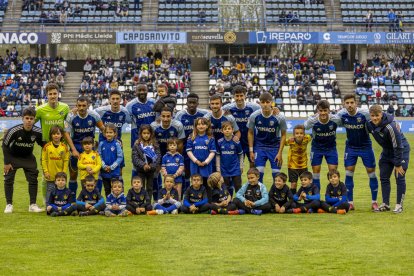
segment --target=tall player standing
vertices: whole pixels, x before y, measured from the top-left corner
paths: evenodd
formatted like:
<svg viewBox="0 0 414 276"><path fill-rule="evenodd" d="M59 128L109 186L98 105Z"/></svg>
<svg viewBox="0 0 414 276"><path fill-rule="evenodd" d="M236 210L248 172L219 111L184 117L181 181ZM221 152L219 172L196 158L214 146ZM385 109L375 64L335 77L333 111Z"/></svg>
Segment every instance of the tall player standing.
<svg viewBox="0 0 414 276"><path fill-rule="evenodd" d="M369 178L369 184L371 191L372 202L371 206L373 211L378 211L377 195L378 193L378 180L375 172L376 164L371 140L366 125L370 118L368 109L358 108L355 94L346 94L343 99L343 103L344 109L340 110L337 114L341 121L341 125L346 128L347 137L344 158L344 162L346 173L345 184L347 188L347 195L350 206L350 210L354 210L353 196L354 182L353 178L356 164L359 156L361 157Z"/></svg>

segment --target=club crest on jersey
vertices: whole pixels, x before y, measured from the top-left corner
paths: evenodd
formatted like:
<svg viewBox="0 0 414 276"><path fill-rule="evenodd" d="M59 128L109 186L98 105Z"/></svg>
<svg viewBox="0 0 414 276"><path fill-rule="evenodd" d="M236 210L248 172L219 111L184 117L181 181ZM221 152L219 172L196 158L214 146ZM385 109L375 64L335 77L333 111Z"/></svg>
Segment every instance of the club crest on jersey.
<svg viewBox="0 0 414 276"><path fill-rule="evenodd" d="M170 136L173 137L174 135L174 131L169 131Z"/></svg>
<svg viewBox="0 0 414 276"><path fill-rule="evenodd" d="M230 148L233 149L236 147L233 145L231 145Z"/></svg>
<svg viewBox="0 0 414 276"><path fill-rule="evenodd" d="M143 200L144 198L144 196L142 194L140 197L140 200Z"/></svg>
<svg viewBox="0 0 414 276"><path fill-rule="evenodd" d="M32 135L31 138L32 143L36 138L36 136Z"/></svg>
<svg viewBox="0 0 414 276"><path fill-rule="evenodd" d="M62 111L58 113L60 114L59 115L63 116L64 112Z"/></svg>
<svg viewBox="0 0 414 276"><path fill-rule="evenodd" d="M286 195L287 194L283 193L280 195L284 198Z"/></svg>
<svg viewBox="0 0 414 276"><path fill-rule="evenodd" d="M61 151L60 154L62 156L65 154L64 151Z"/></svg>
<svg viewBox="0 0 414 276"><path fill-rule="evenodd" d="M88 125L91 126L92 124L92 120L88 120Z"/></svg>
<svg viewBox="0 0 414 276"><path fill-rule="evenodd" d="M202 194L198 194L198 197L201 198L202 198Z"/></svg>
<svg viewBox="0 0 414 276"><path fill-rule="evenodd" d="M274 126L274 121L270 121L270 126Z"/></svg>
<svg viewBox="0 0 414 276"><path fill-rule="evenodd" d="M91 159L94 160L95 158L95 156L92 156Z"/></svg>
<svg viewBox="0 0 414 276"><path fill-rule="evenodd" d="M329 129L332 130L333 130L333 125L329 126Z"/></svg>
<svg viewBox="0 0 414 276"><path fill-rule="evenodd" d="M246 115L249 115L250 113L249 109L248 111L247 109L245 112Z"/></svg>
<svg viewBox="0 0 414 276"><path fill-rule="evenodd" d="M123 121L123 116L121 114L119 117L120 122L122 119Z"/></svg>
<svg viewBox="0 0 414 276"><path fill-rule="evenodd" d="M205 144L208 145L209 144L209 140L205 140Z"/></svg>
<svg viewBox="0 0 414 276"><path fill-rule="evenodd" d="M357 121L359 124L362 120L362 118L360 117L359 118L358 116Z"/></svg>
<svg viewBox="0 0 414 276"><path fill-rule="evenodd" d="M67 195L64 195L64 196L65 201L68 197Z"/></svg>
<svg viewBox="0 0 414 276"><path fill-rule="evenodd" d="M115 149L115 147L113 145L111 148L111 151L114 151Z"/></svg>
<svg viewBox="0 0 414 276"><path fill-rule="evenodd" d="M175 158L175 162L178 163L179 163L179 158Z"/></svg>
<svg viewBox="0 0 414 276"><path fill-rule="evenodd" d="M96 199L97 197L98 196L94 194L93 197L93 199Z"/></svg>

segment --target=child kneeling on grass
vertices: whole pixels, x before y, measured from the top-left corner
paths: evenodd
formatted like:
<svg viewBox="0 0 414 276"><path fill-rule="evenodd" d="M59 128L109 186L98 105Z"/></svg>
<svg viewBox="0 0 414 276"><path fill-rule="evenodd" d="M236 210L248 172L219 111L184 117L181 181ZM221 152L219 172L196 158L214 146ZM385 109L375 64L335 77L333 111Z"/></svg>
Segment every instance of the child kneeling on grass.
<svg viewBox="0 0 414 276"><path fill-rule="evenodd" d="M76 202L78 211L79 212L79 216L83 216L96 215L104 211L105 207L105 201L100 192L96 186L96 179L91 175L87 175L84 180L84 185L82 186L82 190L77 198Z"/></svg>
<svg viewBox="0 0 414 276"><path fill-rule="evenodd" d="M317 212L320 205L320 193L318 187L312 183L313 177L312 172L304 172L300 175L301 185L302 185L298 191L293 198L297 207L297 208L293 209L293 213L312 213Z"/></svg>
<svg viewBox="0 0 414 276"><path fill-rule="evenodd" d="M127 202L126 209L128 210L128 214L131 215L135 214L137 215L142 214L146 214L147 211L151 211L152 209L151 203L151 199L147 192L143 187L142 179L138 176L134 176L132 179L132 188L128 192L126 200Z"/></svg>
<svg viewBox="0 0 414 276"><path fill-rule="evenodd" d="M181 205L180 200L179 202L180 197L178 191L174 188L175 182L175 176L166 174L164 177L164 187L159 191L157 203L154 204L154 210L146 212L149 215L174 214L178 214L178 211Z"/></svg>
<svg viewBox="0 0 414 276"><path fill-rule="evenodd" d="M242 214L249 213L257 215L261 215L263 213L269 212L271 207L270 206L268 193L265 185L259 182L260 174L259 170L256 168L250 168L247 173L248 183L242 186L238 191L235 198L234 202L238 209L240 215Z"/></svg>
<svg viewBox="0 0 414 276"><path fill-rule="evenodd" d="M184 195L183 206L181 206L181 211L188 214L205 213L210 212L210 205L208 202L207 190L203 185L202 187L203 178L200 174L195 174L191 176L191 186L185 191Z"/></svg>
<svg viewBox="0 0 414 276"><path fill-rule="evenodd" d="M211 215L222 214L237 215L238 213L237 208L235 204L231 202L232 197L229 192L226 185L224 183L224 179L219 172L215 172L209 176L207 182L212 191L212 198L210 204L211 211Z"/></svg>
<svg viewBox="0 0 414 276"><path fill-rule="evenodd" d="M321 201L321 209L318 210L318 213L325 213L325 212L341 214L345 214L349 211L350 205L348 202L347 193L347 189L344 183L340 181L340 173L336 170L330 170L327 174L328 179L330 183L327 186L325 196L325 202Z"/></svg>
<svg viewBox="0 0 414 276"><path fill-rule="evenodd" d="M271 188L269 192L269 200L271 207L270 211L273 213L292 213L293 211L292 209L296 206L293 199L293 195L291 191L286 183L287 179L287 175L284 173L278 173L274 180L274 184Z"/></svg>
<svg viewBox="0 0 414 276"><path fill-rule="evenodd" d="M127 216L128 212L126 208L126 198L123 192L122 193L123 187L123 183L119 180L116 179L112 181L111 186L111 193L107 198L105 211L105 215L109 217L122 216Z"/></svg>
<svg viewBox="0 0 414 276"><path fill-rule="evenodd" d="M76 211L76 204L72 195L71 189L66 188L67 177L66 173L62 172L57 172L55 178L56 190L52 191L50 195L47 207L47 214L53 217L60 216L67 216L72 214L72 212Z"/></svg>

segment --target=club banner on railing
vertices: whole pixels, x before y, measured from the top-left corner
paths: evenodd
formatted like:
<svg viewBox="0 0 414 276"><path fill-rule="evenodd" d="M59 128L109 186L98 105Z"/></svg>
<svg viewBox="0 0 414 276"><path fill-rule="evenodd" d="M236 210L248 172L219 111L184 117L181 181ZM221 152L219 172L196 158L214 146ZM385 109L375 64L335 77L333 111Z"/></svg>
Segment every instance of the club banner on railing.
<svg viewBox="0 0 414 276"><path fill-rule="evenodd" d="M19 32L0 32L0 44L47 44L48 42L48 35L47 33L25 32L17 33Z"/></svg>
<svg viewBox="0 0 414 276"><path fill-rule="evenodd" d="M177 32L171 31L173 32L117 32L116 37L116 43L119 44L183 44L187 43L187 32Z"/></svg>

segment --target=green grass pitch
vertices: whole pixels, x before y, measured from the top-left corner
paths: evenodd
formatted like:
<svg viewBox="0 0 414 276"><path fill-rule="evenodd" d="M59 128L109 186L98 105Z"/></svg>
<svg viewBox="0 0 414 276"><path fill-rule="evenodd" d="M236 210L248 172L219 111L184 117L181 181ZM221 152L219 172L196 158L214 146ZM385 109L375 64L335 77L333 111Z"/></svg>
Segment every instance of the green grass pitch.
<svg viewBox="0 0 414 276"><path fill-rule="evenodd" d="M14 196L14 213L8 216L3 213L5 207L4 188L1 186L0 215L0 275L69 275L77 273L111 275L289 275L414 275L413 253L414 249L414 205L412 196L414 173L410 164L407 179L407 189L404 213L399 215L391 213L371 213L370 208L371 200L366 172L360 159L355 176L355 211L345 215L320 214L244 216L226 216L192 215L139 216L123 218L89 217L47 217L44 213L36 214L28 213L28 189L22 170L17 174ZM339 171L344 175L342 159L343 155L345 135L338 135L338 149L340 157ZM130 151L127 147L125 154L127 160L124 172L127 184L130 179ZM326 164L321 173L322 195L326 186ZM392 208L395 202L395 182L392 178ZM265 185L270 186L270 171L267 166ZM283 171L286 171L287 149L285 149ZM124 135L125 144L129 145L130 135ZM375 152L378 160L380 149L375 143ZM413 146L414 135L406 135ZM41 206L41 190L39 186L38 202ZM40 157L40 150L37 146L35 154ZM381 192L378 199L381 203Z"/></svg>

